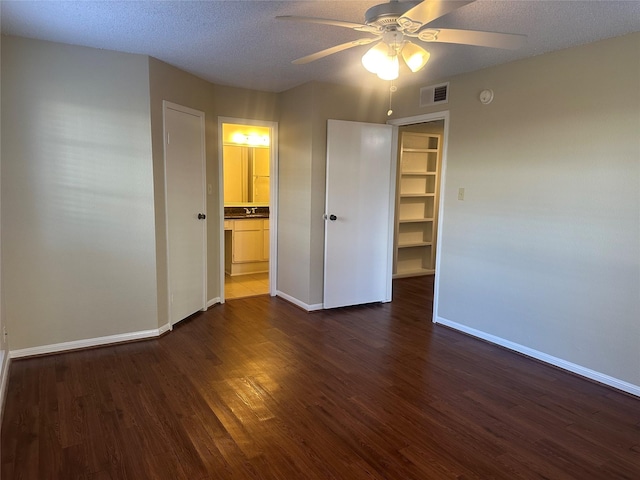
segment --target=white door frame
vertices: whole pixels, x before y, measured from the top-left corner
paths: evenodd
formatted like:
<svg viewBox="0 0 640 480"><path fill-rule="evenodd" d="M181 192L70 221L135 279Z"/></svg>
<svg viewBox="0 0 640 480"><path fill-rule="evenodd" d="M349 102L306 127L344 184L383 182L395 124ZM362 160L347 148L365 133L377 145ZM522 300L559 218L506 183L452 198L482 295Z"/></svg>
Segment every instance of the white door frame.
<svg viewBox="0 0 640 480"><path fill-rule="evenodd" d="M235 124L266 127L270 129L270 169L269 232L270 249L269 254L269 295L275 297L277 273L276 269L277 261L277 225L278 203L278 122L266 121L229 117L218 116L218 148L219 180L218 184L219 200L220 235L220 303L225 303L225 292L224 288L225 274L225 243L224 220L224 180L223 157L223 143L222 124Z"/></svg>
<svg viewBox="0 0 640 480"><path fill-rule="evenodd" d="M163 112L163 164L164 186L165 228L166 253L167 275L167 310L169 330L172 330L175 322L171 315L171 280L169 242L169 234L167 182L167 152L166 143L167 139L166 120L166 110L171 109L196 116L200 118L201 132L202 169L203 195L203 214L207 214L206 208L207 204L206 171L206 135L205 116L204 112L193 109L163 100L162 104ZM207 310L207 227L205 222L203 230L203 258L204 262L203 273L203 288L202 311Z"/></svg>
<svg viewBox="0 0 640 480"><path fill-rule="evenodd" d="M444 120L443 147L441 163L440 186L438 206L437 235L437 242L434 287L433 310L432 320L434 324L438 314L439 286L442 245L442 230L441 226L444 218L444 209L445 181L447 160L449 121L449 110L409 117L406 117L390 120L386 123L394 126L394 144L397 148L398 142L398 127L401 126ZM393 152L392 164L397 167L397 158L398 150L396 147ZM393 249L393 242L391 242L391 249ZM395 202L395 191L393 200ZM394 226L392 223L392 230Z"/></svg>

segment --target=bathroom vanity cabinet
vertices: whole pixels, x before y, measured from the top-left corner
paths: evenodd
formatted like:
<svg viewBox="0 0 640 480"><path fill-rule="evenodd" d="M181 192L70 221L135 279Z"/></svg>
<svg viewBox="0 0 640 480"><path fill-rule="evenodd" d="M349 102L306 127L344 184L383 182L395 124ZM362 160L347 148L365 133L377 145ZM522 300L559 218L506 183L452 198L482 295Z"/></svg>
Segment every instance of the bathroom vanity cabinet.
<svg viewBox="0 0 640 480"><path fill-rule="evenodd" d="M231 276L256 273L269 272L269 218L249 218L242 219L225 220L224 224L225 230L225 272Z"/></svg>

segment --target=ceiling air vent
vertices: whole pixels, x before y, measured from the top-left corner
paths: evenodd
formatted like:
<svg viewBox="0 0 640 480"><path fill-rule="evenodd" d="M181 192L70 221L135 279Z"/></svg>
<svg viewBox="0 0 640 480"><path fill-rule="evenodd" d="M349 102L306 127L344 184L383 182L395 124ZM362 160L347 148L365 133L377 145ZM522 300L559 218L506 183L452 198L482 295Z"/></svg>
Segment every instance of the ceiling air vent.
<svg viewBox="0 0 640 480"><path fill-rule="evenodd" d="M448 103L448 92L449 82L441 84L424 87L420 89L420 107L424 107L434 105L445 103Z"/></svg>

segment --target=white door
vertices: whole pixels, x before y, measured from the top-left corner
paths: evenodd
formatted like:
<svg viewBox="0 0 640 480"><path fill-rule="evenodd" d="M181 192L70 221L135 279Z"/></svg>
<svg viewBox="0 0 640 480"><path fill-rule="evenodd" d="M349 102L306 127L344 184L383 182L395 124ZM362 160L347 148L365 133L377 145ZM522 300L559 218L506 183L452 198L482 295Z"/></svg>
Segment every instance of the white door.
<svg viewBox="0 0 640 480"><path fill-rule="evenodd" d="M174 324L197 311L206 309L206 220L204 124L204 113L166 102L164 106L165 145L165 170L168 254L169 300L170 324Z"/></svg>
<svg viewBox="0 0 640 480"><path fill-rule="evenodd" d="M386 125L329 120L327 139L327 169L325 239L324 308L330 308L391 300L391 287L393 218L392 185L394 181L392 170L392 126Z"/></svg>

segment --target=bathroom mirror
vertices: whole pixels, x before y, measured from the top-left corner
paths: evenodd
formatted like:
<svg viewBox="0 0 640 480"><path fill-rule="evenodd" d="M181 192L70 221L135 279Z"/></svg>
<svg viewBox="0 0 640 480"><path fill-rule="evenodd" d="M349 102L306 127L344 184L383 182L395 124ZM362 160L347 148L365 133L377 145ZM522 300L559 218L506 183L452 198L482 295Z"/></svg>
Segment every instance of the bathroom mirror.
<svg viewBox="0 0 640 480"><path fill-rule="evenodd" d="M255 127L250 133L243 133L242 125L230 125L224 124L223 128L224 143L223 148L224 193L224 206L255 205L268 206L270 194L269 188L270 182L269 171L270 152L268 131L265 127L265 132L255 131ZM224 128L226 127L230 127L226 132ZM235 130L230 129L235 126Z"/></svg>
<svg viewBox="0 0 640 480"><path fill-rule="evenodd" d="M268 204L269 200L269 149L267 148L227 145L223 147L224 165L224 205L244 203Z"/></svg>

